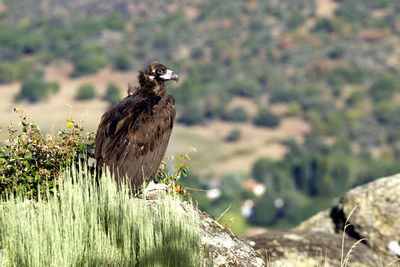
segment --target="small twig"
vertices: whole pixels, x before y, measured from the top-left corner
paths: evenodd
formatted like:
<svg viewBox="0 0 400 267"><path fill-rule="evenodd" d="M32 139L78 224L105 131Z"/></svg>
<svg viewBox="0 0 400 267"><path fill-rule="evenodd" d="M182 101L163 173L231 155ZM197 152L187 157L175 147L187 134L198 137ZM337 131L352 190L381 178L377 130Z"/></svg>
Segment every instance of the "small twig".
<svg viewBox="0 0 400 267"><path fill-rule="evenodd" d="M185 187L185 189L193 191L207 192L209 190L199 189L187 187Z"/></svg>
<svg viewBox="0 0 400 267"><path fill-rule="evenodd" d="M226 213L227 212L230 210L231 206L231 204L229 204L229 206L219 217L220 221L222 218Z"/></svg>

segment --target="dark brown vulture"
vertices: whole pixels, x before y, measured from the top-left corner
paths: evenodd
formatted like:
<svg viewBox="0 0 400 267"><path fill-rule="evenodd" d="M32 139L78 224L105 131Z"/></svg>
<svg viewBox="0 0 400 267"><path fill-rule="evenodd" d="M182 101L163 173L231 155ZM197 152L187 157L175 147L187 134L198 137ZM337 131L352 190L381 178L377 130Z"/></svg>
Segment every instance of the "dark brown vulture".
<svg viewBox="0 0 400 267"><path fill-rule="evenodd" d="M100 171L104 165L108 165L115 176L118 183L125 181L133 187L136 188L140 187L144 181L149 181L153 180L164 156L166 151L173 126L175 117L174 99L171 95L166 94L167 88L164 83L169 80L174 80L178 81L178 75L161 64L154 62L149 65L147 69L140 71L138 76L139 86L134 88L133 92L115 105L102 116L97 132L95 144L95 156L97 160L97 167Z"/></svg>

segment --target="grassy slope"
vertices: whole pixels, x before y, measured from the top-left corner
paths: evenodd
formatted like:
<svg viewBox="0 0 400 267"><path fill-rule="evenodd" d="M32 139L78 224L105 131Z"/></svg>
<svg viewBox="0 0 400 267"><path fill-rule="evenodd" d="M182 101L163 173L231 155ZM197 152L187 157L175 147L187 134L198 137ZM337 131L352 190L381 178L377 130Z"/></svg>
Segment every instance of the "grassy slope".
<svg viewBox="0 0 400 267"><path fill-rule="evenodd" d="M200 234L194 210L183 211L178 200L171 196L160 201L157 205L157 212L144 200L131 197L124 186L118 193L115 182L108 176L103 176L98 188L94 178L86 172L73 169L63 177L64 183L60 186L57 198L50 197L48 201L40 199L36 203L17 197L12 197L6 201L0 201L0 261L10 266L179 266L201 266L204 258L200 250Z"/></svg>

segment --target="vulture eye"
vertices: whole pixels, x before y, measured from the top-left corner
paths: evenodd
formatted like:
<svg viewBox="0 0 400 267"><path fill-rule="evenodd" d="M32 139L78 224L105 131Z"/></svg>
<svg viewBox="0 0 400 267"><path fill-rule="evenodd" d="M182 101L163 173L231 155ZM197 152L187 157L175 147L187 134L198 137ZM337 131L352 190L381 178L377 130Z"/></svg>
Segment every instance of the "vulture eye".
<svg viewBox="0 0 400 267"><path fill-rule="evenodd" d="M158 69L157 72L157 74L161 74L160 75L164 73L162 69Z"/></svg>

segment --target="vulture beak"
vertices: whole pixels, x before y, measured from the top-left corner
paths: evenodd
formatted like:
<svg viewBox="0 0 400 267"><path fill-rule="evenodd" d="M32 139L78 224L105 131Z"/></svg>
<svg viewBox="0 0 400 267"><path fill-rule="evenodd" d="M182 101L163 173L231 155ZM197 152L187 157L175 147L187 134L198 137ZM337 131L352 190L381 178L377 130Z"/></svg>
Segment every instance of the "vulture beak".
<svg viewBox="0 0 400 267"><path fill-rule="evenodd" d="M178 74L177 74L171 70L167 69L167 70L166 74L165 74L159 77L161 78L165 81L170 80L174 80L178 82L179 80L179 78Z"/></svg>

